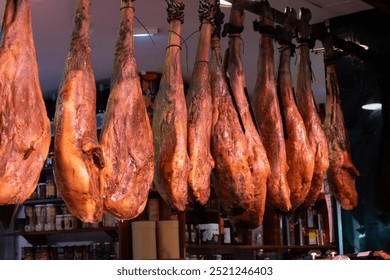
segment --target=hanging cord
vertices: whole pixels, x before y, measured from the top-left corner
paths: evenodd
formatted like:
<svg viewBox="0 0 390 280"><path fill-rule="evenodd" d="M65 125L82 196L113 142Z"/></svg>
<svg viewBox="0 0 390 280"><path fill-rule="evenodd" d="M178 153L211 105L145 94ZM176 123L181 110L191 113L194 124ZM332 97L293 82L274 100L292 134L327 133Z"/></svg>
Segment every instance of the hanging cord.
<svg viewBox="0 0 390 280"><path fill-rule="evenodd" d="M270 25L265 25L259 21L258 20L253 22L253 28L255 32L259 32L261 35L266 36L268 35L269 36L273 38L277 37L276 36L276 31L275 27L274 27Z"/></svg>
<svg viewBox="0 0 390 280"><path fill-rule="evenodd" d="M172 44L167 46L166 49L167 49L171 47L179 47L180 51L182 49L181 46L183 44L185 45L186 53L186 64L187 72L189 72L188 63L188 45L186 44L186 40L189 38L184 39L180 34L172 30L168 30L168 32L170 32L174 34L175 34L180 37L181 41L180 45Z"/></svg>
<svg viewBox="0 0 390 280"><path fill-rule="evenodd" d="M156 47L157 47L153 39L151 34L149 32L145 25L135 16L134 17L137 21L145 30L148 34L148 36L154 45Z"/></svg>
<svg viewBox="0 0 390 280"><path fill-rule="evenodd" d="M172 20L180 20L182 25L184 22L184 7L185 7L184 3L178 2L173 2L170 0L166 0L167 4L167 9L168 17L167 19L169 23Z"/></svg>
<svg viewBox="0 0 390 280"><path fill-rule="evenodd" d="M200 0L198 12L199 14L199 19L201 23L201 24L205 22L213 25L215 24L215 20L213 14L215 11L215 6L212 4L203 0Z"/></svg>
<svg viewBox="0 0 390 280"><path fill-rule="evenodd" d="M231 23L226 23L223 28L222 35L222 37L226 37L227 36L231 38L231 37L235 37L240 39L242 44L242 51L244 55L244 51L245 47L244 42L240 34L243 32L244 28L244 26L241 26L235 25Z"/></svg>
<svg viewBox="0 0 390 280"><path fill-rule="evenodd" d="M148 36L154 45L155 47L156 45L153 39L152 40L152 36L149 32L145 25L134 15L134 17L140 25L144 28L148 35ZM133 10L133 14L135 14L135 10L134 6L127 5L122 7L121 6L120 11L121 11L125 9L131 9ZM133 2L136 0L131 0L129 1Z"/></svg>
<svg viewBox="0 0 390 280"><path fill-rule="evenodd" d="M301 44L296 48L299 48L303 46L307 46L310 48L308 49L313 49L315 45L315 39L297 38L297 42ZM309 64L311 80L312 82L316 80L314 72L312 68L311 62L309 61L310 62Z"/></svg>
<svg viewBox="0 0 390 280"><path fill-rule="evenodd" d="M220 2L221 1L217 0L216 3L214 19L214 29L212 33L212 36L217 36L219 39L221 36L221 27L224 22L224 13L221 11L220 6Z"/></svg>
<svg viewBox="0 0 390 280"><path fill-rule="evenodd" d="M284 39L282 33L283 35L283 27L279 26L277 26L276 29L276 39L279 43L280 45L287 46L291 49L291 56L293 56L295 55L295 51L296 47L294 43L293 43L289 40ZM282 52L285 48L280 47L282 48L279 48Z"/></svg>
<svg viewBox="0 0 390 280"><path fill-rule="evenodd" d="M166 10L168 15L167 20L169 23L173 20L180 20L181 24L185 23L184 22L184 10L185 6L184 3L180 2L173 2L170 0L166 0L167 5L167 9ZM181 46L184 42L186 49L186 57L187 73L188 71L188 47L185 41L181 35L176 32L172 30L167 31L175 34L180 37L181 41L180 45L171 44L173 45L169 45L165 48L167 49L171 47L179 47L181 51Z"/></svg>
<svg viewBox="0 0 390 280"><path fill-rule="evenodd" d="M198 12L199 14L200 25L199 29L201 29L202 24L207 23L211 24L213 26L215 25L215 21L214 17L215 11L215 6L212 4L203 0L200 0ZM208 64L208 60L206 60L195 61L194 65L196 65L199 63L204 63ZM192 36L194 34L198 32L199 31L196 31L186 38L186 40Z"/></svg>

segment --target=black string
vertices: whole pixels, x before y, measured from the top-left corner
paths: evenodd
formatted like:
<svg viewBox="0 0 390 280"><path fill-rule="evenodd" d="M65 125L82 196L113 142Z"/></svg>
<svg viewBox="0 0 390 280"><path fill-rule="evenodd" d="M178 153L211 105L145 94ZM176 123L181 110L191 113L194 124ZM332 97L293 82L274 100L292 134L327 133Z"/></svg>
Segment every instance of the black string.
<svg viewBox="0 0 390 280"><path fill-rule="evenodd" d="M313 49L315 46L316 39L314 38L296 38L297 42L301 44L301 45L306 44L308 45L310 49Z"/></svg>
<svg viewBox="0 0 390 280"><path fill-rule="evenodd" d="M172 44L170 45L169 45L165 48L167 49L171 47L179 47L180 51L182 49L180 45Z"/></svg>
<svg viewBox="0 0 390 280"><path fill-rule="evenodd" d="M182 36L178 33L172 30L167 31L170 32L171 32L175 34L181 38L179 39L183 40L181 42L181 44L184 44L186 48L186 64L187 72L189 72L188 65L188 46ZM181 46L177 45L170 45L165 49L167 49L172 46L179 46L181 51Z"/></svg>
<svg viewBox="0 0 390 280"><path fill-rule="evenodd" d="M244 26L241 26L235 25L231 23L226 23L223 28L222 35L222 37L226 37L227 34L239 34L243 32L244 28Z"/></svg>
<svg viewBox="0 0 390 280"><path fill-rule="evenodd" d="M130 8L134 10L132 11L135 12L135 8L132 6L126 5L128 6L124 6L120 8L120 12L121 11L124 9Z"/></svg>
<svg viewBox="0 0 390 280"><path fill-rule="evenodd" d="M253 27L254 31L258 32L263 35L268 35L272 37L276 37L276 31L275 27L274 27L270 25L265 25L258 21L254 21L253 23Z"/></svg>
<svg viewBox="0 0 390 280"><path fill-rule="evenodd" d="M137 21L145 30L148 34L150 36L148 36L154 45L155 47L156 45L153 39L151 34L149 32L145 25L135 16L134 17Z"/></svg>
<svg viewBox="0 0 390 280"><path fill-rule="evenodd" d="M198 61L197 61L193 64L195 65L199 63L204 63L208 64L209 62L205 60L200 60Z"/></svg>

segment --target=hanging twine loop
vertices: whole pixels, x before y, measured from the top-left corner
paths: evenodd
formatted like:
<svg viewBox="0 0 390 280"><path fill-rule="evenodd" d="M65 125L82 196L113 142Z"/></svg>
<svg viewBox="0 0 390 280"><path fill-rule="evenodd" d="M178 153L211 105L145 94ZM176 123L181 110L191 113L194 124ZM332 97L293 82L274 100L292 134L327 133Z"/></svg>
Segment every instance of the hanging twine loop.
<svg viewBox="0 0 390 280"><path fill-rule="evenodd" d="M178 2L173 2L170 0L166 0L167 4L167 12L168 16L167 20L169 23L173 20L180 20L180 21L183 25L184 21L184 10L185 6L184 3Z"/></svg>
<svg viewBox="0 0 390 280"><path fill-rule="evenodd" d="M209 23L213 25L215 24L214 14L215 12L215 6L212 4L203 0L201 0L199 4L199 8L198 11L199 15L199 19L201 23Z"/></svg>
<svg viewBox="0 0 390 280"><path fill-rule="evenodd" d="M222 26L224 22L224 13L221 11L220 6L220 1L218 0L216 2L216 7L215 11L214 20L215 26L212 35L216 36L220 38L221 37L222 27Z"/></svg>

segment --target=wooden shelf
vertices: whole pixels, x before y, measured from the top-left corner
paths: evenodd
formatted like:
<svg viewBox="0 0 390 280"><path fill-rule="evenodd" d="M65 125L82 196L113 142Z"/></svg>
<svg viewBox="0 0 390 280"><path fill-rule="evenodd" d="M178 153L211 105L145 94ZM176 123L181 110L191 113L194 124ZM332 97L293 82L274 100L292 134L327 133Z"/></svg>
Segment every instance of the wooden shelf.
<svg viewBox="0 0 390 280"><path fill-rule="evenodd" d="M261 246L251 245L186 245L185 248L187 255L204 256L222 255L229 259L246 260L250 259L254 259L257 251L262 249L265 254L272 256L271 259L301 259L308 255L309 250L319 250L323 254L328 250L336 250L335 246L331 244L327 245L306 245L302 246L296 245L291 246L283 245L265 245Z"/></svg>
<svg viewBox="0 0 390 280"><path fill-rule="evenodd" d="M55 242L61 242L70 241L73 239L69 237L78 235L82 238L75 238L78 239L83 240L96 239L92 235L96 233L102 233L107 236L111 239L114 238L118 238L118 229L115 227L100 227L98 228L83 228L71 230L52 231L30 232L21 231L17 231L10 233L4 234L1 236L23 236L30 244L34 245L38 245L47 244L49 238L55 240Z"/></svg>
<svg viewBox="0 0 390 280"><path fill-rule="evenodd" d="M24 202L23 205L27 205L44 204L48 204L63 203L63 202L62 198L49 198L45 199L29 199Z"/></svg>
<svg viewBox="0 0 390 280"><path fill-rule="evenodd" d="M216 250L257 250L261 249L266 250L298 250L327 249L335 249L335 246L331 244L327 245L271 245L260 245L262 246L256 245L194 245L190 244L185 246L187 250L188 249L205 250L211 250L209 249Z"/></svg>

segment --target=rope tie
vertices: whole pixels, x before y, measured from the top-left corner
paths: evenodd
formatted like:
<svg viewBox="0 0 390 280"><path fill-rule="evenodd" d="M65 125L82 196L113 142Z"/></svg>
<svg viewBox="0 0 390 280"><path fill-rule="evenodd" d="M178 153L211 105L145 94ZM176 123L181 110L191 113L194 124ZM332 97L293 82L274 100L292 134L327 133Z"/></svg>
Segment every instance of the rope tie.
<svg viewBox="0 0 390 280"><path fill-rule="evenodd" d="M180 45L172 44L170 45L169 45L165 48L167 49L171 47L177 47L181 50L182 49Z"/></svg>
<svg viewBox="0 0 390 280"><path fill-rule="evenodd" d="M132 6L126 5L128 6L124 6L120 8L120 12L121 11L125 9L128 9L129 8L133 10L133 12L135 12L135 8Z"/></svg>
<svg viewBox="0 0 390 280"><path fill-rule="evenodd" d="M221 11L220 6L220 1L218 0L216 2L216 6L214 18L215 26L214 24L214 29L212 33L212 36L217 36L219 39L221 36L221 27L224 21L224 13Z"/></svg>
<svg viewBox="0 0 390 280"><path fill-rule="evenodd" d="M184 7L185 7L184 3L178 2L173 2L170 0L166 0L167 4L167 10L168 16L167 21L170 22L173 20L180 20L180 21L183 25L184 21Z"/></svg>
<svg viewBox="0 0 390 280"><path fill-rule="evenodd" d="M208 64L209 62L205 60L200 60L198 61L197 61L193 64L195 65L199 63L204 63Z"/></svg>
<svg viewBox="0 0 390 280"><path fill-rule="evenodd" d="M223 28L222 35L222 37L226 37L227 34L231 35L232 34L239 34L243 32L244 28L244 26L238 26L231 23L226 23Z"/></svg>
<svg viewBox="0 0 390 280"><path fill-rule="evenodd" d="M307 45L308 45L310 49L313 49L315 46L316 39L314 38L297 38L296 41L302 45L306 44Z"/></svg>
<svg viewBox="0 0 390 280"><path fill-rule="evenodd" d="M215 6L212 4L203 0L200 0L198 12L199 14L199 19L201 23L209 23L213 25L215 24L215 21L213 13L215 10Z"/></svg>

